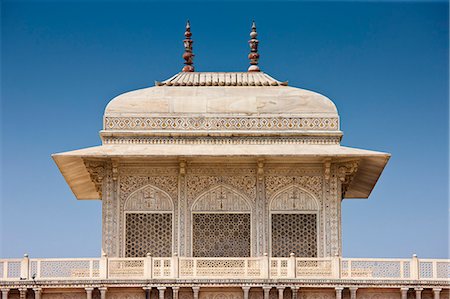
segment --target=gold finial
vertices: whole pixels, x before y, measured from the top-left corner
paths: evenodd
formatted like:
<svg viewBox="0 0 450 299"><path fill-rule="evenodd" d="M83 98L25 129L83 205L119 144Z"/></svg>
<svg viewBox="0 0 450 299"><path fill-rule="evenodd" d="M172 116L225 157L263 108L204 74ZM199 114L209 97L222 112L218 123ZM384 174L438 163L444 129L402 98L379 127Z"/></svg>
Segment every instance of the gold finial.
<svg viewBox="0 0 450 299"><path fill-rule="evenodd" d="M190 24L189 19L186 24L185 38L183 41L185 49L185 51L182 56L185 61L184 63L185 65L182 70L184 72L194 72L193 61L194 55L192 52L192 47L193 41L191 38L192 34L190 30Z"/></svg>

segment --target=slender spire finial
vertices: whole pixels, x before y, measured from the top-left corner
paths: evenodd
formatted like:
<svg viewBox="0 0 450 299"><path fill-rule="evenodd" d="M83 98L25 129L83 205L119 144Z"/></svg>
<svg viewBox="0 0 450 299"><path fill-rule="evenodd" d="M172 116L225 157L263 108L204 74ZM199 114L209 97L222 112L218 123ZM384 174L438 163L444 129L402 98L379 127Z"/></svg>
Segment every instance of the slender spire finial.
<svg viewBox="0 0 450 299"><path fill-rule="evenodd" d="M251 39L249 41L248 40L251 51L248 56L250 60L250 66L248 69L249 72L259 72L260 70L259 66L258 65L259 56L258 51L258 45L259 41L257 39L256 24L254 20L252 23L252 30L250 34Z"/></svg>
<svg viewBox="0 0 450 299"><path fill-rule="evenodd" d="M185 61L184 63L185 65L182 70L184 72L194 72L193 61L194 55L192 52L192 47L193 41L191 38L192 34L190 30L190 24L189 19L186 24L186 30L184 34L185 35L185 39L183 41L185 49L185 51L182 56Z"/></svg>

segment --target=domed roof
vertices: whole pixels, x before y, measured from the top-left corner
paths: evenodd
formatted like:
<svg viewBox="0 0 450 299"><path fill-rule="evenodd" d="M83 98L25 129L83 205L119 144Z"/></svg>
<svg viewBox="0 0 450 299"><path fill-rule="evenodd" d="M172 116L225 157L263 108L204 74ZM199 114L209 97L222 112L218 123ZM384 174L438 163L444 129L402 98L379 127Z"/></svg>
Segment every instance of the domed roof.
<svg viewBox="0 0 450 299"><path fill-rule="evenodd" d="M158 82L155 87L140 89L122 94L113 99L107 106L105 112L105 117L134 117L154 115L184 115L188 114L213 115L238 115L242 114L247 116L268 115L309 115L329 117L337 117L337 111L333 102L323 95L310 91L286 86L287 83L278 81L263 73L180 73L166 81Z"/></svg>

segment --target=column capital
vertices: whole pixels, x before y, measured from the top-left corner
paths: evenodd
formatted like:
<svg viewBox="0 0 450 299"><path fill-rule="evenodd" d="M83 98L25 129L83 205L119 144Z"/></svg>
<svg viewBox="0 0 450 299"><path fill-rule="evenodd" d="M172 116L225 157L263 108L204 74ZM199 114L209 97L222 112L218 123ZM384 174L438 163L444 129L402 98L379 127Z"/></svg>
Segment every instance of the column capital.
<svg viewBox="0 0 450 299"><path fill-rule="evenodd" d="M244 290L248 290L252 287L250 286L242 286L241 288Z"/></svg>
<svg viewBox="0 0 450 299"><path fill-rule="evenodd" d="M421 291L424 289L421 287L415 287L414 290L417 291Z"/></svg>
<svg viewBox="0 0 450 299"><path fill-rule="evenodd" d="M335 287L335 290L337 291L341 291L345 288L343 287Z"/></svg>
<svg viewBox="0 0 450 299"><path fill-rule="evenodd" d="M11 290L8 288L1 288L1 290L0 288L1 292L8 292Z"/></svg>
<svg viewBox="0 0 450 299"><path fill-rule="evenodd" d="M407 287L403 287L399 289L402 291L409 291L409 288Z"/></svg>
<svg viewBox="0 0 450 299"><path fill-rule="evenodd" d="M276 288L279 290L284 290L285 288L285 286L277 286Z"/></svg>
<svg viewBox="0 0 450 299"><path fill-rule="evenodd" d="M193 291L199 291L200 289L200 287L198 286L193 286L191 287Z"/></svg>
<svg viewBox="0 0 450 299"><path fill-rule="evenodd" d="M442 291L442 288L433 288L432 290L435 292L439 292Z"/></svg>
<svg viewBox="0 0 450 299"><path fill-rule="evenodd" d="M263 286L263 288L262 286L263 290L269 290L273 288L273 286Z"/></svg>
<svg viewBox="0 0 450 299"><path fill-rule="evenodd" d="M86 287L85 290L87 291L91 291L91 292L95 289L92 287Z"/></svg>
<svg viewBox="0 0 450 299"><path fill-rule="evenodd" d="M349 287L349 290L353 291L351 290L355 291L358 290L358 287L357 287L351 286L353 287Z"/></svg>
<svg viewBox="0 0 450 299"><path fill-rule="evenodd" d="M291 290L295 291L293 290L298 290L301 288L298 286L290 286Z"/></svg>
<svg viewBox="0 0 450 299"><path fill-rule="evenodd" d="M178 286L174 286L170 288L174 291L177 291L181 288Z"/></svg>
<svg viewBox="0 0 450 299"><path fill-rule="evenodd" d="M166 290L167 288L162 286L161 287L157 287L158 290Z"/></svg>
<svg viewBox="0 0 450 299"><path fill-rule="evenodd" d="M108 288L104 286L102 287L97 288L101 291L106 291Z"/></svg>

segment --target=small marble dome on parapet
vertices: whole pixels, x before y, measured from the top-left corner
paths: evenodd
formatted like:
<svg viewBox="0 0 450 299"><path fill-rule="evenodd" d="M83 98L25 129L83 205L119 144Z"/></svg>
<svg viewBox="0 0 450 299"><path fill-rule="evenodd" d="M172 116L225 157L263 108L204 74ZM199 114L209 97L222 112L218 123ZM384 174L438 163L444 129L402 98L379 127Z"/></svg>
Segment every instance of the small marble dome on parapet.
<svg viewBox="0 0 450 299"><path fill-rule="evenodd" d="M336 107L332 101L323 95L307 90L287 86L287 82L281 82L262 72L255 73L247 72L192 72L186 73L182 72L163 82L156 82L156 86L133 91L122 94L110 101L105 110L105 117L122 117L126 116L145 117L152 115L175 115L198 114L205 116L210 115L244 115L248 116L269 115L288 115L326 117L337 117L338 113Z"/></svg>

